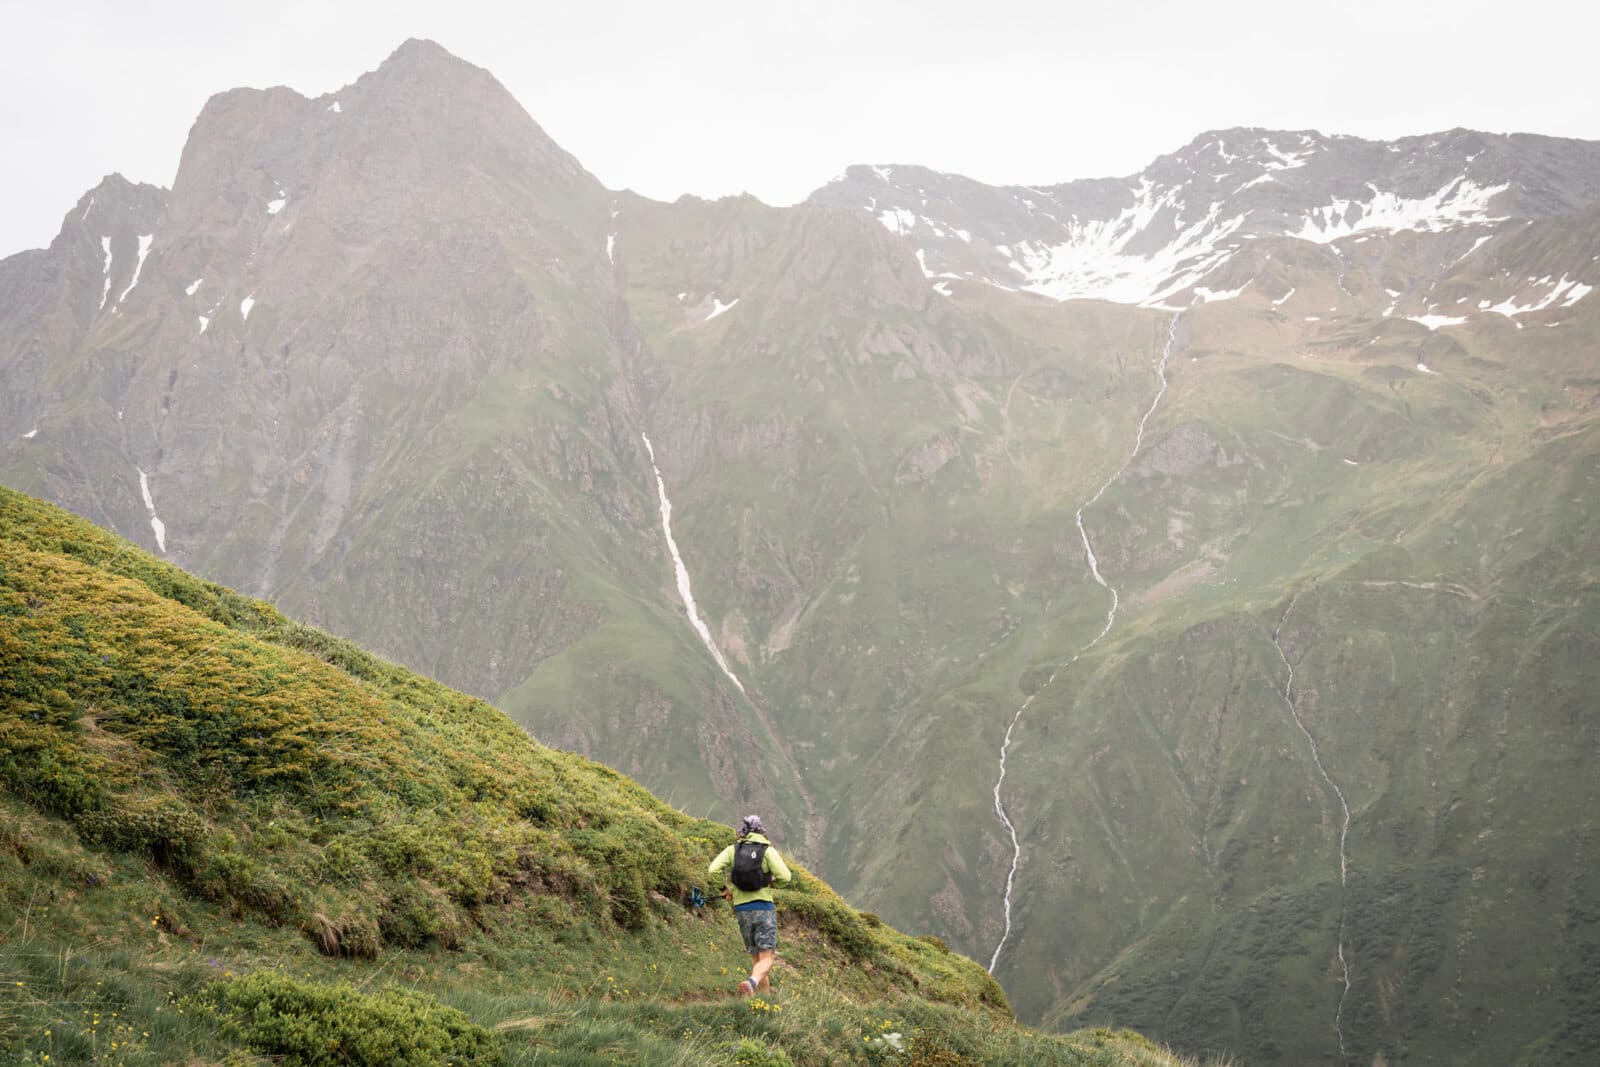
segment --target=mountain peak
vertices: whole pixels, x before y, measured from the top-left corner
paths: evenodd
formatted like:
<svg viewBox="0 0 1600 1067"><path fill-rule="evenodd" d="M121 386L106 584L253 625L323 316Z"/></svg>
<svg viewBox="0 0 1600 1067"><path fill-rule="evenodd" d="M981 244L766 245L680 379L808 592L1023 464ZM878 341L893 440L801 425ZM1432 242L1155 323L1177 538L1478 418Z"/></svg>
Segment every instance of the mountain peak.
<svg viewBox="0 0 1600 1067"><path fill-rule="evenodd" d="M377 74L406 74L429 77L436 77L447 74L488 76L488 72L456 55L436 42L428 39L412 37L403 42L377 67Z"/></svg>
<svg viewBox="0 0 1600 1067"><path fill-rule="evenodd" d="M353 113L363 111L384 116L383 124L392 129L409 128L417 134L440 135L456 139L453 150L479 151L492 142L515 154L530 151L542 158L550 157L560 172L574 174L582 168L554 143L507 88L489 71L462 59L434 41L410 37L374 70L334 96L349 96Z"/></svg>
<svg viewBox="0 0 1600 1067"><path fill-rule="evenodd" d="M465 63L438 43L428 38L410 37L401 43L386 62L390 62L412 57L441 57Z"/></svg>
<svg viewBox="0 0 1600 1067"><path fill-rule="evenodd" d="M118 171L106 175L94 186L85 192L64 217L56 241L60 242L91 231L96 235L119 234L150 230L165 209L169 195L166 189L150 184L132 182Z"/></svg>
<svg viewBox="0 0 1600 1067"><path fill-rule="evenodd" d="M123 203L157 197L165 197L167 189L148 183L132 181L119 172L114 171L107 174L94 186L87 190L80 199L78 207L83 208L91 198L102 204Z"/></svg>
<svg viewBox="0 0 1600 1067"><path fill-rule="evenodd" d="M420 38L409 38L401 44L374 70L364 75L350 88L375 87L382 93L389 96L419 94L436 102L468 100L474 109L523 112L522 107L490 71L461 58L434 41Z"/></svg>

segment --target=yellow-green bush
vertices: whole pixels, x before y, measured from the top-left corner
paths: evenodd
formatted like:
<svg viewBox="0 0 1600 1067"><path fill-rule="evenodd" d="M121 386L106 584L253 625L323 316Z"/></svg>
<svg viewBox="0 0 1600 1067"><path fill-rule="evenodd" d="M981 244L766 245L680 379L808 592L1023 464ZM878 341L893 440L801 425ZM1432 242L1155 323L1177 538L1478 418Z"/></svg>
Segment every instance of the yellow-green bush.
<svg viewBox="0 0 1600 1067"><path fill-rule="evenodd" d="M793 1061L783 1048L770 1045L758 1038L750 1037L741 1037L727 1049L728 1063L740 1067L792 1067Z"/></svg>
<svg viewBox="0 0 1600 1067"><path fill-rule="evenodd" d="M151 854L158 862L169 863L203 849L206 835L205 823L182 800L169 796L106 797L103 806L80 813L75 820L80 836L89 843L102 844L119 851Z"/></svg>
<svg viewBox="0 0 1600 1067"><path fill-rule="evenodd" d="M457 1010L445 1007L423 993L391 987L368 995L344 983L329 985L304 981L268 971L210 985L197 998L198 1004L213 1011L227 1029L252 1048L290 1067L319 1067L323 1065L467 1064L503 1064L504 1052L494 1035Z"/></svg>
<svg viewBox="0 0 1600 1067"><path fill-rule="evenodd" d="M838 898L796 894L785 894L782 909L826 936L828 940L852 959L860 961L869 960L877 954L878 946L867 923L863 922L858 913Z"/></svg>

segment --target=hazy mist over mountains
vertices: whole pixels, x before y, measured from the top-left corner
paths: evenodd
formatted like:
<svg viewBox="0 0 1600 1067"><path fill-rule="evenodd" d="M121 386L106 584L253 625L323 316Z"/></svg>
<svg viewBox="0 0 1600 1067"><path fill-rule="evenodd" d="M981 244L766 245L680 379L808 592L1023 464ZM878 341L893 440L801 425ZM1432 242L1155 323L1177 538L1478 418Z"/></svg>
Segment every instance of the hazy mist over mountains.
<svg viewBox="0 0 1600 1067"><path fill-rule="evenodd" d="M1022 1020L1047 1029L1128 1026L1188 1054L1229 1054L1246 1063L1589 1063L1600 1047L1600 294L1600 142L1455 129L1383 143L1304 130L1209 130L1130 176L1002 188L907 163L856 165L791 208L744 197L664 203L602 186L488 72L414 39L352 85L312 100L287 89L222 91L196 118L171 190L109 177L81 197L49 247L0 259L0 484L52 501L191 570L496 705L540 740L613 766L688 813L725 822L751 810L851 903L990 966Z"/></svg>

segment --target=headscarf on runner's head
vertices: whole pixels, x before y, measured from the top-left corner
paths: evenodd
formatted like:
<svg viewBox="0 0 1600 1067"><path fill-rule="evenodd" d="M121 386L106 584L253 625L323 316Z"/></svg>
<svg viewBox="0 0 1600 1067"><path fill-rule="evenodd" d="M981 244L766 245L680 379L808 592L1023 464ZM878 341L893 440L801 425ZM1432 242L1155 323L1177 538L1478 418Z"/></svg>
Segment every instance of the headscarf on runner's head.
<svg viewBox="0 0 1600 1067"><path fill-rule="evenodd" d="M761 818L756 815L747 815L742 819L737 836L742 839L753 833L765 835L765 830Z"/></svg>

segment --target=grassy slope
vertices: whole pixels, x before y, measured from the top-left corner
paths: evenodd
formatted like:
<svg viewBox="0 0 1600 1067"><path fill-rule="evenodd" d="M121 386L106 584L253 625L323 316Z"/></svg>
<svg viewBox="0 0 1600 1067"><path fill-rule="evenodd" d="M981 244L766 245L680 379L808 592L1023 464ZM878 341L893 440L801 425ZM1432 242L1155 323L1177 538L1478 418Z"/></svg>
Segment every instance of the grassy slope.
<svg viewBox="0 0 1600 1067"><path fill-rule="evenodd" d="M770 1001L723 1000L742 959L730 916L716 905L699 914L683 902L728 830L681 814L609 769L539 745L488 705L439 686L218 586L202 582L51 506L0 488L0 893L7 917L0 929L0 1054L13 1061L154 1063L252 1058L243 1048L299 1055L301 1061L721 1062L1144 1063L1174 1062L1135 1035L1092 1032L1052 1038L1013 1025L1002 991L977 964L855 912L804 869L783 900L783 960Z"/></svg>

